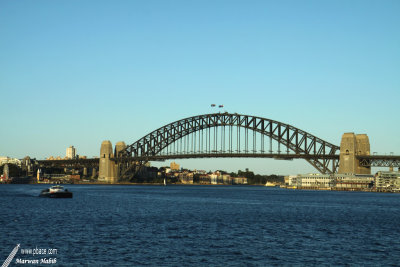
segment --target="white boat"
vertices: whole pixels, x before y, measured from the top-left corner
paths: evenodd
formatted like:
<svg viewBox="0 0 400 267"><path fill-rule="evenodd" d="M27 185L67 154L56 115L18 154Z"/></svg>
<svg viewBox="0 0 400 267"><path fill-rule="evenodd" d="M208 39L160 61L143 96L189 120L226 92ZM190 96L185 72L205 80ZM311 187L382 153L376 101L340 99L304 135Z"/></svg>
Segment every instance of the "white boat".
<svg viewBox="0 0 400 267"><path fill-rule="evenodd" d="M264 185L268 187L273 187L278 186L276 184L269 182L268 182Z"/></svg>
<svg viewBox="0 0 400 267"><path fill-rule="evenodd" d="M73 193L69 191L62 186L58 185L56 185L46 189L42 190L39 196L41 197L58 198L72 198Z"/></svg>

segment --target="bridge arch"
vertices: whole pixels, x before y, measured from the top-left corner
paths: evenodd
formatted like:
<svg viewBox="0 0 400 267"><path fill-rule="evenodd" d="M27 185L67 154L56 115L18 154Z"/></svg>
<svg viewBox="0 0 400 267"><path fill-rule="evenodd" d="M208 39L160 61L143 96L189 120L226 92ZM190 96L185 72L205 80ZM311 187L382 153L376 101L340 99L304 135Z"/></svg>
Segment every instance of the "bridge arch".
<svg viewBox="0 0 400 267"><path fill-rule="evenodd" d="M119 153L119 159L147 160L175 158L182 156L186 158L207 157L267 157L290 158L303 158L319 171L322 173L335 173L338 165L336 152L340 150L339 147L323 140L307 132L285 123L261 117L247 115L226 113L215 113L195 116L176 121L161 127L146 135L132 144L127 146L124 150ZM220 127L221 135L221 150L205 150L206 153L199 153L195 152L191 154L180 155L168 153L163 153L168 147L182 139L197 133L209 132L212 127L217 135ZM245 129L245 135L248 130L269 138L286 147L286 153L279 154L266 153L262 147L261 153L253 153L246 149L245 153L240 153L241 129ZM233 151L233 139L239 144L239 148ZM233 138L233 128L240 129L236 131L237 137ZM229 141L225 141L226 131L227 126L228 130ZM218 141L218 137L214 136L214 139ZM224 147L228 147L227 151Z"/></svg>

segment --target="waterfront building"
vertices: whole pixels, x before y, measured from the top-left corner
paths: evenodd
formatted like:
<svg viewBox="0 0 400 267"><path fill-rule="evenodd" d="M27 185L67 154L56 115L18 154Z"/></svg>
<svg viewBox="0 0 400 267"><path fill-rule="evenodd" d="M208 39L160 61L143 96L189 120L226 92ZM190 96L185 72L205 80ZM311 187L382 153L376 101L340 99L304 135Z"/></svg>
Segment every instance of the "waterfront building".
<svg viewBox="0 0 400 267"><path fill-rule="evenodd" d="M290 176L284 176L284 182L287 186L289 183Z"/></svg>
<svg viewBox="0 0 400 267"><path fill-rule="evenodd" d="M372 188L375 180L374 176L367 174L335 174L334 177L335 178L334 183L335 188L340 189L365 189Z"/></svg>
<svg viewBox="0 0 400 267"><path fill-rule="evenodd" d="M213 184L218 184L218 175L217 173L213 173L209 175L210 177L210 183Z"/></svg>
<svg viewBox="0 0 400 267"><path fill-rule="evenodd" d="M320 188L329 188L333 186L334 177L328 174L318 174L320 173L315 174L311 173L312 174L298 175L297 180L297 184L302 184L299 186L303 187Z"/></svg>
<svg viewBox="0 0 400 267"><path fill-rule="evenodd" d="M376 173L375 181L375 185L377 190L397 189L398 191L400 188L400 172L388 171L380 171Z"/></svg>
<svg viewBox="0 0 400 267"><path fill-rule="evenodd" d="M69 159L75 159L76 155L76 149L73 147L75 146L71 146L67 148L66 151L66 158Z"/></svg>
<svg viewBox="0 0 400 267"><path fill-rule="evenodd" d="M174 162L171 162L170 167L172 171L178 171L180 169L180 165Z"/></svg>
<svg viewBox="0 0 400 267"><path fill-rule="evenodd" d="M234 183L232 182L232 178L229 174L226 174L222 175L222 178L223 184L229 184L227 185Z"/></svg>
<svg viewBox="0 0 400 267"><path fill-rule="evenodd" d="M240 184L246 184L248 183L247 178L243 177L234 177L233 180L233 184L239 185Z"/></svg>
<svg viewBox="0 0 400 267"><path fill-rule="evenodd" d="M297 187L301 186L301 180L300 176L298 180L298 175L289 175L291 176L287 176L287 183L285 178L285 183L286 183L291 187ZM299 182L297 181L299 180Z"/></svg>
<svg viewBox="0 0 400 267"><path fill-rule="evenodd" d="M14 158L6 157L2 156L4 157L0 157L0 166L6 164L13 164L19 166L21 166L21 160Z"/></svg>
<svg viewBox="0 0 400 267"><path fill-rule="evenodd" d="M171 172L171 169L169 167L163 166L165 167L160 167L159 170L161 172L167 174Z"/></svg>
<svg viewBox="0 0 400 267"><path fill-rule="evenodd" d="M356 190L372 188L374 183L374 176L366 174L354 174L350 173L344 174L327 174L312 173L306 174L292 175L288 177L289 182L288 183L289 187L298 188L322 189L343 190Z"/></svg>
<svg viewBox="0 0 400 267"><path fill-rule="evenodd" d="M199 176L199 183L202 184L210 184L211 182L211 180L210 175L207 174L203 174Z"/></svg>
<svg viewBox="0 0 400 267"><path fill-rule="evenodd" d="M181 183L186 184L193 184L193 173L191 172L186 171L182 173L179 173L179 179Z"/></svg>

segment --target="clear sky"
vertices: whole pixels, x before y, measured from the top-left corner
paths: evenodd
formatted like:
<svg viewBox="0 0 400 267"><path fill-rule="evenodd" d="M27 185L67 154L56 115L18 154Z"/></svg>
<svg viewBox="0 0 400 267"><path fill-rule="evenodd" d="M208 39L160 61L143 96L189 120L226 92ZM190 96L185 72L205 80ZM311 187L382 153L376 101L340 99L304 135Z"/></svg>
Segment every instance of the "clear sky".
<svg viewBox="0 0 400 267"><path fill-rule="evenodd" d="M111 140L113 144L121 140L130 144L153 130L178 119L212 112L210 103L223 104L226 111L259 116L287 123L313 134L338 146L343 132L368 133L372 152L400 154L400 101L400 0L267 1L145 0L140 1L36 0L1 0L0 5L0 155L21 158L27 155L40 159L50 156L65 156L66 147L74 144L79 155L98 156L102 140ZM185 167L210 170L221 169L236 171L247 167L259 173L291 173L312 172L316 171L304 161L284 162L267 159L258 160L228 159L200 160L177 161Z"/></svg>

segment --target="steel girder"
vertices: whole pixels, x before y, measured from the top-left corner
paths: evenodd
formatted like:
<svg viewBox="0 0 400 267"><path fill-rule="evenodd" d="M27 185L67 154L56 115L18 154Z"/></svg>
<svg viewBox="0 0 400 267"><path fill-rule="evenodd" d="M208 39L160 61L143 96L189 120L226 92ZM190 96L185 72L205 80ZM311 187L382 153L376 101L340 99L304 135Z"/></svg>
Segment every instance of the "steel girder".
<svg viewBox="0 0 400 267"><path fill-rule="evenodd" d="M242 127L265 135L285 146L291 151L298 155L306 155L305 159L321 173L336 173L338 162L335 158L336 153L340 148L309 133L287 124L265 118L247 115L224 113L215 113L195 116L179 120L164 126L148 134L126 148L126 149L119 153L120 157L117 161L122 162L146 159L150 159L160 154L163 149L180 139L188 135L201 130L215 127L228 126ZM216 153L208 153L208 157L215 157Z"/></svg>
<svg viewBox="0 0 400 267"><path fill-rule="evenodd" d="M360 166L371 167L399 167L400 169L400 156L393 156L395 155L390 156L384 155L374 155L372 156L358 156Z"/></svg>
<svg viewBox="0 0 400 267"><path fill-rule="evenodd" d="M40 168L41 167L57 167L84 168L82 167L94 168L99 166L99 161L98 157L93 159L77 159L57 160L38 160L37 162Z"/></svg>

